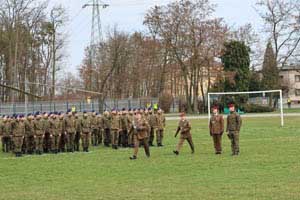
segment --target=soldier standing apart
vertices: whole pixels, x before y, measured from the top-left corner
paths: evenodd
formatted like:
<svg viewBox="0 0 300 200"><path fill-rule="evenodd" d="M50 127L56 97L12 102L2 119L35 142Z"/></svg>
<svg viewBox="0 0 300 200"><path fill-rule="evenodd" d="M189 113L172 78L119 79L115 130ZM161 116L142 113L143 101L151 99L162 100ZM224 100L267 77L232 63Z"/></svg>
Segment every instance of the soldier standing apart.
<svg viewBox="0 0 300 200"><path fill-rule="evenodd" d="M194 146L191 133L191 126L190 122L186 119L186 117L185 113L181 113L180 116L180 120L178 124L178 127L175 135L175 139L180 131L180 138L175 151L172 152L177 155L178 155L182 147L185 140L187 140L190 146L192 153L194 153Z"/></svg>
<svg viewBox="0 0 300 200"><path fill-rule="evenodd" d="M140 113L137 113L137 114L133 122L133 126L135 130L134 135L134 153L132 157L129 158L132 160L138 159L137 158L137 156L139 148L140 142L144 141L143 142L145 153L148 158L150 157L150 152L148 143L147 138L148 131L149 127L144 117L143 119Z"/></svg>
<svg viewBox="0 0 300 200"><path fill-rule="evenodd" d="M82 117L81 124L82 130L81 137L83 150L84 152L88 152L89 146L90 135L91 129L91 123L87 113L85 111L83 114L83 119Z"/></svg>
<svg viewBox="0 0 300 200"><path fill-rule="evenodd" d="M215 150L215 154L221 154L222 152L222 144L221 146L222 137L224 130L224 121L223 116L218 113L218 107L214 106L216 107L213 107L213 114L210 120L209 127L210 135L213 139L214 146Z"/></svg>
<svg viewBox="0 0 300 200"><path fill-rule="evenodd" d="M22 149L23 141L25 134L25 126L24 119L23 115L19 115L16 120L12 123L12 130L13 136L14 150L16 157L21 157L22 155Z"/></svg>
<svg viewBox="0 0 300 200"><path fill-rule="evenodd" d="M68 114L68 115L64 122L65 126L65 128L67 139L67 151L70 152L74 152L74 143L76 128L76 122L75 118L72 113L71 110Z"/></svg>
<svg viewBox="0 0 300 200"><path fill-rule="evenodd" d="M232 155L234 156L239 154L239 134L242 123L242 120L239 114L237 112L236 114L235 108L233 104L230 104L229 107L230 113L227 118L227 125L226 132L228 132L228 138L230 139L231 143Z"/></svg>
<svg viewBox="0 0 300 200"><path fill-rule="evenodd" d="M162 115L162 110L158 110L157 115L157 121L156 119L157 125L156 135L157 145L158 147L162 147L163 145L162 143L164 134L165 120L165 118L163 114Z"/></svg>
<svg viewBox="0 0 300 200"><path fill-rule="evenodd" d="M37 112L35 116L36 116L36 118L34 122L34 126L35 136L34 135L35 140L36 150L36 154L37 154L41 155L43 151L43 142L44 136L43 123L41 119L41 116L39 112Z"/></svg>
<svg viewBox="0 0 300 200"><path fill-rule="evenodd" d="M111 132L112 144L112 148L114 149L118 149L118 145L119 133L121 129L119 128L121 128L120 124L120 120L119 115L118 115L116 110L114 110L112 111L111 128Z"/></svg>
<svg viewBox="0 0 300 200"><path fill-rule="evenodd" d="M27 153L29 154L33 154L35 147L34 134L35 136L34 127L34 120L32 114L28 114L27 120L25 122L25 130L26 140L25 138L26 143Z"/></svg>

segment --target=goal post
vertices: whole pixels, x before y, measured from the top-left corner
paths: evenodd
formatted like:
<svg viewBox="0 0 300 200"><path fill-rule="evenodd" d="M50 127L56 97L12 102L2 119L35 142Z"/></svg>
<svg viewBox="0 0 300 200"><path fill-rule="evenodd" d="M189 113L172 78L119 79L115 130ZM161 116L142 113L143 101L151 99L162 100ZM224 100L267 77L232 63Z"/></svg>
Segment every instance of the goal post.
<svg viewBox="0 0 300 200"><path fill-rule="evenodd" d="M208 121L210 120L211 114L211 96L214 95L231 95L252 94L264 94L262 95L269 93L279 93L279 97L280 99L279 103L280 107L280 114L281 124L282 128L284 125L283 108L283 101L282 90L267 90L265 91L256 91L238 92L214 92L208 93Z"/></svg>

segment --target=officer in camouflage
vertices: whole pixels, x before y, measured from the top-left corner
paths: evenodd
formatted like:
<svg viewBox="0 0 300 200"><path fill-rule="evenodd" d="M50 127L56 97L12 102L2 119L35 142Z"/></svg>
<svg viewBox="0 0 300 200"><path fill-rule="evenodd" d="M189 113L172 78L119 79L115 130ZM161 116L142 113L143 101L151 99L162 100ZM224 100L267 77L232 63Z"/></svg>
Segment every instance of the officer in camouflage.
<svg viewBox="0 0 300 200"><path fill-rule="evenodd" d="M239 155L240 150L239 147L239 141L240 129L242 124L242 120L239 114L237 113L236 113L234 104L230 104L229 107L230 113L227 117L227 126L226 131L228 134L228 138L230 139L231 143L232 155L235 156Z"/></svg>
<svg viewBox="0 0 300 200"><path fill-rule="evenodd" d="M185 113L181 113L180 116L180 120L178 124L178 127L175 135L175 139L180 131L180 138L175 151L173 151L174 154L179 155L180 150L182 147L185 140L187 140L190 146L192 153L194 153L194 146L191 133L191 126L190 122L186 119L186 117Z"/></svg>
<svg viewBox="0 0 300 200"><path fill-rule="evenodd" d="M209 129L210 135L213 139L214 146L215 150L215 154L221 154L222 152L222 144L221 146L222 137L224 130L224 121L223 116L219 114L217 105L216 107L215 105L212 110L213 111L213 115L211 117L209 125Z"/></svg>

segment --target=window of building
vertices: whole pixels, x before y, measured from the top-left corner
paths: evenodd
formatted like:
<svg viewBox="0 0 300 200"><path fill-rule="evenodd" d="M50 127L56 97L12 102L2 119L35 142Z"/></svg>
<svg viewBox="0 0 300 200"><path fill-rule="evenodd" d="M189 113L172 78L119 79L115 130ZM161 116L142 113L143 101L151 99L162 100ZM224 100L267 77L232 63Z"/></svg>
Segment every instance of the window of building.
<svg viewBox="0 0 300 200"><path fill-rule="evenodd" d="M295 95L298 96L300 96L300 89L296 89L295 91Z"/></svg>
<svg viewBox="0 0 300 200"><path fill-rule="evenodd" d="M295 75L295 82L300 82L300 75Z"/></svg>

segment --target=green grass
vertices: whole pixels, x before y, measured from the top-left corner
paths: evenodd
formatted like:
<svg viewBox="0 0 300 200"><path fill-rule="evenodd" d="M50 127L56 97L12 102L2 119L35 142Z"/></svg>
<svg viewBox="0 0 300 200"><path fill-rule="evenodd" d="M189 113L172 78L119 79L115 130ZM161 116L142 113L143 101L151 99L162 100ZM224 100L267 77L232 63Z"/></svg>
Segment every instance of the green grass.
<svg viewBox="0 0 300 200"><path fill-rule="evenodd" d="M249 199L279 199L300 200L300 124L298 118L286 118L286 124L285 128L279 128L279 118L244 118L240 141L241 155L237 157L230 157L230 145L227 138L223 136L223 145L224 153L220 156L214 155L211 139L208 135L207 120L192 120L194 142L196 146L196 153L192 156L186 143L180 155L176 157L171 153L178 140L173 137L177 122L173 121L168 122L165 138L165 148L151 148L151 158L147 160L142 149L140 149L138 160L132 162L128 158L132 153L132 149L114 151L110 149L98 148L89 153L81 153L37 156L27 156L16 159L10 154L0 153L0 199L7 200L29 200L33 199L46 200L68 199L72 200L93 199L155 199L195 199L235 199L240 200Z"/></svg>

